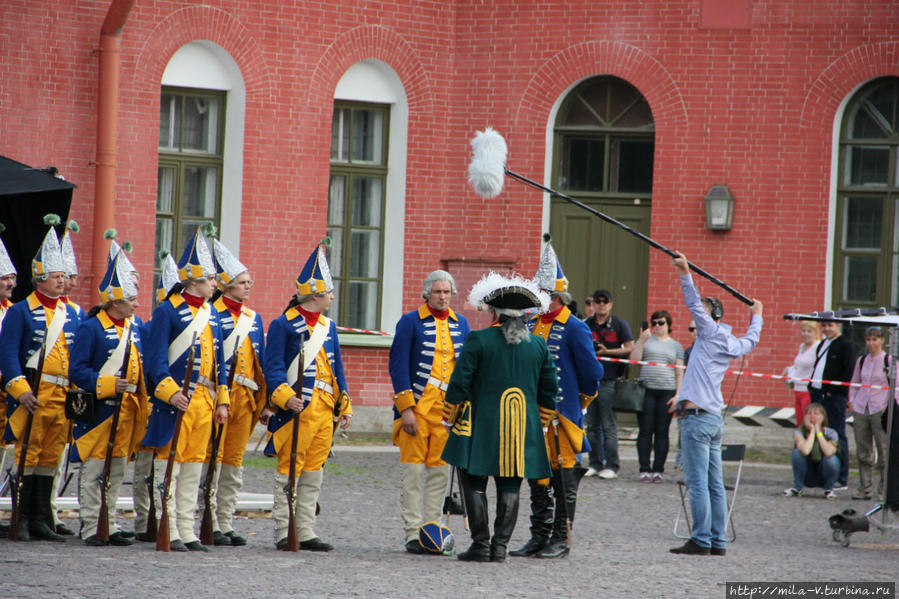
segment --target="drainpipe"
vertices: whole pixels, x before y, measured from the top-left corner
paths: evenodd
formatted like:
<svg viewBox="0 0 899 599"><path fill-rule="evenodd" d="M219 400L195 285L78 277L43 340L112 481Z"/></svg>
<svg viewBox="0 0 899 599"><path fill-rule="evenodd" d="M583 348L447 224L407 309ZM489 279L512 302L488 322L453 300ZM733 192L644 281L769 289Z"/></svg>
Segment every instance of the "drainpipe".
<svg viewBox="0 0 899 599"><path fill-rule="evenodd" d="M103 237L105 230L114 226L118 104L120 65L120 45L122 29L136 0L112 0L101 30L99 54L95 196L94 200L91 274L92 280L88 281L94 301L100 301L97 287L105 274L107 265L108 245Z"/></svg>

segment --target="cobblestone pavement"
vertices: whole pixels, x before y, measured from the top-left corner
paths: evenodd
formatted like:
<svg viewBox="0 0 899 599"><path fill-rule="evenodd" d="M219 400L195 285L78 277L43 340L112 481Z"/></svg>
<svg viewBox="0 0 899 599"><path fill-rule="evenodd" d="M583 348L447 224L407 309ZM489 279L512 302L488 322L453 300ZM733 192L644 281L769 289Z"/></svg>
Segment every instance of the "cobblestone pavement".
<svg viewBox="0 0 899 599"><path fill-rule="evenodd" d="M621 478L611 481L593 478L582 481L571 556L560 560L510 558L503 564L468 564L451 557L414 556L404 552L399 508L399 474L397 453L357 448L341 451L327 463L317 533L336 547L332 553L287 553L274 550L271 519L264 517L240 517L234 526L249 538L249 546L216 548L208 553L157 553L149 543L123 548L88 548L79 541L16 543L0 540L0 597L351 597L495 597L499 596L638 597L725 597L724 583L742 581L887 581L896 580L899 534L857 533L848 549L834 543L825 518L846 508L869 509L872 504L848 500L850 492L843 492L841 499L825 501L819 489L797 499L780 496L791 479L786 466L746 465L734 518L738 535L724 558L671 555L667 549L681 542L672 536L672 523L678 503L675 471L664 484L636 482L636 462L625 458ZM272 487L272 469L260 458L251 458L246 473L245 491L264 492ZM521 510L511 546L516 548L528 538L527 487L523 485ZM462 550L471 542L457 516L450 521ZM122 516L123 528L130 529L131 519ZM66 520L76 528L78 520Z"/></svg>

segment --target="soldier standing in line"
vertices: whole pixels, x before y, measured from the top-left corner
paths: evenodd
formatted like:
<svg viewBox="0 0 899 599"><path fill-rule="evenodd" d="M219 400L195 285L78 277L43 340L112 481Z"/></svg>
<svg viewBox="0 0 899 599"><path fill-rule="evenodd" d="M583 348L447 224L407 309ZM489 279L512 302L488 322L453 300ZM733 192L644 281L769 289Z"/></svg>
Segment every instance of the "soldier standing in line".
<svg viewBox="0 0 899 599"><path fill-rule="evenodd" d="M267 386L271 391L271 401L279 410L267 418L270 435L264 454L278 457L275 485L273 513L276 547L284 551L288 546L289 507L287 491L292 448L292 417L300 412L295 470L297 474L295 502L297 534L300 549L314 551L330 551L334 546L321 540L313 530L317 502L323 481L323 466L330 452L334 430L339 422L345 430L352 414L335 322L324 316L334 298L333 284L323 247L331 242L326 237L311 254L296 281L297 292L284 313L270 324L266 345L264 369ZM297 394L297 382L302 372L301 393Z"/></svg>
<svg viewBox="0 0 899 599"><path fill-rule="evenodd" d="M221 326L217 314L208 303L215 289L215 270L203 231L199 227L179 260L179 277L184 289L174 292L153 311L150 337L145 346L145 364L150 378L155 385L152 400L153 408L143 445L157 448L157 459L167 459L174 428L176 409L184 412L172 476L176 496L161 499L170 503L177 524L171 528L171 551L209 551L194 534L194 525L198 490L203 464L206 458L212 422L223 423L228 419L229 396ZM192 341L195 339L196 352L189 393L186 397L181 391Z"/></svg>
<svg viewBox="0 0 899 599"><path fill-rule="evenodd" d="M242 462L250 436L266 403L266 387L262 368L264 352L264 331L262 317L245 305L254 284L249 271L218 239L213 239L213 253L221 294L212 304L221 322L224 341L224 357L229 374L236 359L237 367L232 385L229 390L230 402L229 417L224 429L220 443L219 473L215 479L217 487L212 497L215 508L213 516L214 545L246 546L246 538L235 533L232 523L238 495L243 483Z"/></svg>
<svg viewBox="0 0 899 599"><path fill-rule="evenodd" d="M56 533L51 507L53 481L67 440L68 424L64 412L65 396L69 386L70 345L81 321L73 308L60 301L64 288L66 274L58 239L53 228L60 221L57 215L47 215L44 220L50 227L37 254L32 261L32 283L35 290L23 301L10 308L6 314L0 334L0 370L3 374L7 396L7 441L16 441L16 460L20 457L28 413L33 413L33 422L25 464L25 471L20 491L21 503L19 526L19 540L40 539L64 542L65 537ZM37 367L42 350L44 357L37 394L33 393L27 376Z"/></svg>

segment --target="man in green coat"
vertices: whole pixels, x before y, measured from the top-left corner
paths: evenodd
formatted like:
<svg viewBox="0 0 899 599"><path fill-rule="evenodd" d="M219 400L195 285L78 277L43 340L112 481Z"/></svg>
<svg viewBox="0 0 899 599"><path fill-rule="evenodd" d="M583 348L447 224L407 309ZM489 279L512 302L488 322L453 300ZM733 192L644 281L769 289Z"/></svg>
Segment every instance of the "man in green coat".
<svg viewBox="0 0 899 599"><path fill-rule="evenodd" d="M545 447L543 429L553 416L558 389L556 372L552 357L543 338L532 336L526 326L524 310L536 307L545 311L549 298L531 282L518 277L510 279L491 272L474 286L469 296L469 303L480 309L487 308L494 318L493 326L470 333L461 350L446 393L445 401L450 412L446 419L453 423L442 459L460 469L466 509L473 541L469 549L457 556L464 561L505 561L507 545L517 520L520 484L523 478L536 479L551 477L551 471ZM494 476L497 492L497 502L493 539L489 536L486 494L487 476Z"/></svg>

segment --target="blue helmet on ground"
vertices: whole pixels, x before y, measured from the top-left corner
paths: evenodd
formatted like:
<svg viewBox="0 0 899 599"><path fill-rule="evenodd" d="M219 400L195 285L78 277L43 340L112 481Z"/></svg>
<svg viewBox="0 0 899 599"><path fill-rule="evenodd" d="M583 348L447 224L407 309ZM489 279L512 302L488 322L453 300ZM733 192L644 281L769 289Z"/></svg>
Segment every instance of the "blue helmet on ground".
<svg viewBox="0 0 899 599"><path fill-rule="evenodd" d="M438 522L431 521L423 524L419 530L419 542L423 549L429 553L442 554L451 552L454 547L454 538L452 532L448 527L440 525Z"/></svg>

